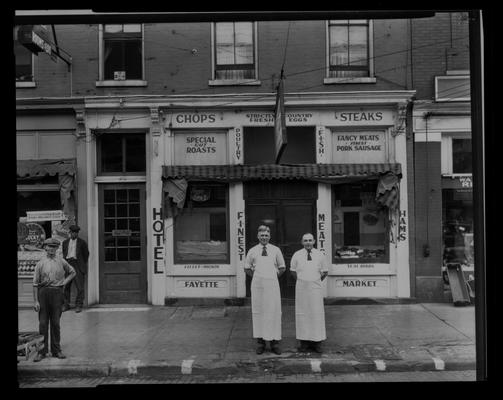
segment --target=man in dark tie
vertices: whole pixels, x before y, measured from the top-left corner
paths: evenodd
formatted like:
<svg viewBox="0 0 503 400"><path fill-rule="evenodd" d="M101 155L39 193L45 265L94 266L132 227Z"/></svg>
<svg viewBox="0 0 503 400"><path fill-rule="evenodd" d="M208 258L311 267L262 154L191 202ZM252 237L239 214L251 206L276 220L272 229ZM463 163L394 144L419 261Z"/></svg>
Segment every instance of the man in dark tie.
<svg viewBox="0 0 503 400"><path fill-rule="evenodd" d="M75 303L75 312L78 313L82 311L84 296L84 287L85 277L88 267L88 261L89 253L86 241L78 236L80 229L79 225L73 225L69 227L70 233L70 238L63 241L62 247L63 257L76 271L76 276L65 288L65 301L63 307L63 311L70 309L71 291L72 282L75 282L75 284L77 291Z"/></svg>

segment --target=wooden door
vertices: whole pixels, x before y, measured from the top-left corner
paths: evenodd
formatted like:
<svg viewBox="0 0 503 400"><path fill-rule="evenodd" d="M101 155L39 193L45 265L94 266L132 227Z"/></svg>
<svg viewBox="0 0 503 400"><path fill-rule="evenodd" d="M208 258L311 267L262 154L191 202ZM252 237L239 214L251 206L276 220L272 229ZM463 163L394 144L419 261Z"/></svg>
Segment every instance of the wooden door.
<svg viewBox="0 0 503 400"><path fill-rule="evenodd" d="M99 254L100 258L99 279L99 301L104 304L147 303L147 273L146 250L145 217L145 184L105 184L99 186Z"/></svg>

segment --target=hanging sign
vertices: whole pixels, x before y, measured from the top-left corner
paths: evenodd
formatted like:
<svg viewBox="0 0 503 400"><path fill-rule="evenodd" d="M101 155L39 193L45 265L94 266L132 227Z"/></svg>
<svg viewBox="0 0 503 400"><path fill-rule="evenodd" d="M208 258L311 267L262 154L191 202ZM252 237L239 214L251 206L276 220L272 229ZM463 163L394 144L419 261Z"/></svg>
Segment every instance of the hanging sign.
<svg viewBox="0 0 503 400"><path fill-rule="evenodd" d="M62 210L53 210L49 211L28 211L26 212L27 218L27 222L47 221L58 220L65 220L66 218Z"/></svg>

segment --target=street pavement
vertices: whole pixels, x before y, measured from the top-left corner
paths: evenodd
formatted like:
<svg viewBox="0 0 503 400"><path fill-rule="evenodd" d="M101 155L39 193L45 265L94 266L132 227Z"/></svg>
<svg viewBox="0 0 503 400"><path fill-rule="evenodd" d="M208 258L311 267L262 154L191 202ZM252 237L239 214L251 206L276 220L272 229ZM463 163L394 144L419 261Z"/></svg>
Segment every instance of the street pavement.
<svg viewBox="0 0 503 400"><path fill-rule="evenodd" d="M282 355L277 355L268 351L259 356L255 354L256 342L252 338L251 306L235 306L98 306L84 309L80 314L70 310L62 314L61 321L62 332L61 344L67 359L47 358L37 363L30 360L20 360L17 365L19 382L40 378L118 378L122 377L160 379L164 377L176 378L194 376L223 379L243 376L260 379L266 374L281 376L315 374L343 374L454 371L472 371L476 369L475 346L475 311L473 306L456 307L449 303L420 303L416 304L325 305L327 338L323 346L323 353L298 353L295 335L295 310L293 305L282 306ZM18 332L38 331L38 316L32 309L19 309L18 314Z"/></svg>

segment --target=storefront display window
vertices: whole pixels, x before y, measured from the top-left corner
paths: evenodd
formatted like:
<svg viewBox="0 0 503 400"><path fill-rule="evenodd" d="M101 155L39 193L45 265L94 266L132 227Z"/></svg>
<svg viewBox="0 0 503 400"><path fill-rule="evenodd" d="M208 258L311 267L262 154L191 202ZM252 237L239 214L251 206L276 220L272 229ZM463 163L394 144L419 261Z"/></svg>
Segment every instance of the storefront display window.
<svg viewBox="0 0 503 400"><path fill-rule="evenodd" d="M451 263L461 263L467 265L473 266L473 210L472 189L443 189L442 193L443 211L443 241L444 249L443 254L444 264Z"/></svg>
<svg viewBox="0 0 503 400"><path fill-rule="evenodd" d="M229 262L229 250L228 211L227 207L228 201L228 185L222 184L200 183L190 183L187 189L187 195L183 209L175 219L174 235L175 241L175 263L200 262L204 263Z"/></svg>
<svg viewBox="0 0 503 400"><path fill-rule="evenodd" d="M333 185L332 203L333 239L333 263L389 262L387 239L388 221L388 209L379 205L376 200L377 181L363 182Z"/></svg>

